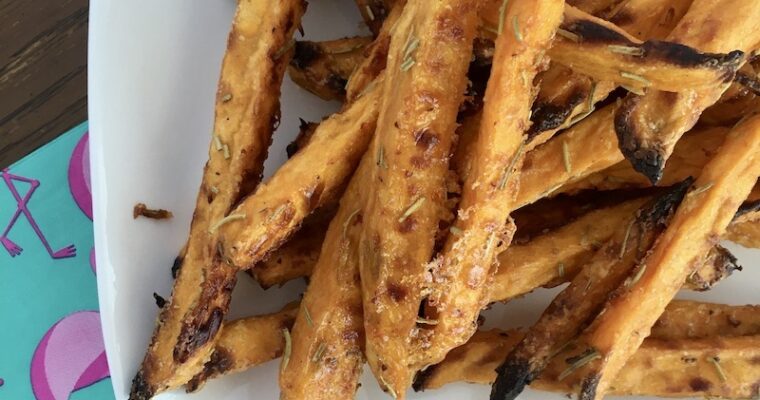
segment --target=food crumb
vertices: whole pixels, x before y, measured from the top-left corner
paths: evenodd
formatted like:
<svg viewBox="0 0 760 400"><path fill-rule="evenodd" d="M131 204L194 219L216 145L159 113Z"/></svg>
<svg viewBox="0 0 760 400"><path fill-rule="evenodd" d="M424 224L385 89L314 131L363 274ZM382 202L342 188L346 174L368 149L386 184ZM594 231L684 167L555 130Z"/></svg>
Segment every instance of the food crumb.
<svg viewBox="0 0 760 400"><path fill-rule="evenodd" d="M169 219L173 217L173 213L169 211L162 209L151 209L147 207L144 203L139 203L134 206L133 213L133 219L136 219L141 216L147 218L160 220L165 219Z"/></svg>

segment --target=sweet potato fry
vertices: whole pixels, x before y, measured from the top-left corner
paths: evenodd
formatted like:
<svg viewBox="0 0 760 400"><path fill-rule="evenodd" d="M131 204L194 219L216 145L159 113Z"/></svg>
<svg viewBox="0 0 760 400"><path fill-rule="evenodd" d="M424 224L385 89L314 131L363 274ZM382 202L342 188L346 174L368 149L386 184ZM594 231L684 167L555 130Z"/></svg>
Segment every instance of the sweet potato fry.
<svg viewBox="0 0 760 400"><path fill-rule="evenodd" d="M352 399L356 391L364 359L362 351L363 339L362 301L358 266L357 241L363 218L360 210L365 192L364 185L374 166L373 152L367 151L340 202L340 206L327 231L318 262L315 266L291 334L291 351L286 350L281 365L280 377L281 399L327 399L331 400Z"/></svg>
<svg viewBox="0 0 760 400"><path fill-rule="evenodd" d="M656 40L641 41L614 25L604 20L590 16L572 7L567 7L561 29L571 34L563 34L551 48L550 57L555 61L600 81L618 82L625 87L636 88L632 91L642 91L647 88L670 91L683 91L687 89L703 89L716 87L733 78L743 59L741 52L732 52L728 54L716 54L702 53L697 50L681 44Z"/></svg>
<svg viewBox="0 0 760 400"><path fill-rule="evenodd" d="M376 164L367 180L368 199L363 208L363 231L359 246L361 279L363 291L367 361L382 387L394 397L402 399L415 371L409 369L408 360L411 350L407 344L415 327L422 296L422 286L427 274L427 265L432 255L439 221L445 207L448 160L455 131L458 110L463 101L468 67L477 25L477 0L451 0L441 1L409 0L396 24L391 37L386 71L385 98L381 109L374 143Z"/></svg>
<svg viewBox="0 0 760 400"><path fill-rule="evenodd" d="M636 266L658 236L665 228L692 181L688 179L676 185L663 194L649 201L638 210L630 222L618 221L618 227L610 239L589 260L566 288L556 296L537 322L528 331L525 336L512 350L497 370L497 378L492 387L491 400L510 400L516 398L529 383L538 378L553 356L563 348L570 340L574 339L602 307L608 294L618 287Z"/></svg>
<svg viewBox="0 0 760 400"><path fill-rule="evenodd" d="M323 121L315 131L308 144L291 158L251 195L242 201L225 220L217 222L222 259L241 269L247 269L263 259L273 250L279 247L300 225L304 218L317 208L334 200L355 168L361 156L365 151L374 132L381 90L374 86L368 93L345 106L342 111Z"/></svg>
<svg viewBox="0 0 760 400"><path fill-rule="evenodd" d="M208 379L212 379L218 376L235 373L251 368L282 356L284 348L283 329L291 329L299 309L298 303L291 303L278 312L266 315L245 318L223 323L224 327L209 359L204 365L202 371L195 376L186 386L188 392L198 391Z"/></svg>
<svg viewBox="0 0 760 400"><path fill-rule="evenodd" d="M697 129L682 138L677 144L664 170L663 176L658 185L671 185L690 176L698 176L704 166L719 148L726 136L728 129L721 127ZM556 192L573 194L583 190L594 189L603 191L621 189L628 189L650 187L652 182L633 169L629 162L623 161L608 168L590 175L579 181L564 186Z"/></svg>
<svg viewBox="0 0 760 400"><path fill-rule="evenodd" d="M346 93L345 88L349 78L355 68L364 58L364 49L372 40L367 37L354 37L321 42L303 41L296 41L294 55L288 69L289 76L298 85L325 100L342 100Z"/></svg>
<svg viewBox="0 0 760 400"><path fill-rule="evenodd" d="M309 276L320 255L320 251L328 225L335 215L336 210L332 207L326 207L316 211L305 219L300 229L281 247L272 253L268 259L257 264L248 271L264 289L277 285L281 285L293 279Z"/></svg>
<svg viewBox="0 0 760 400"><path fill-rule="evenodd" d="M668 306L652 328L650 337L663 340L698 339L738 336L760 335L760 306L756 305L735 306L711 303L704 303L695 301L673 300Z"/></svg>
<svg viewBox="0 0 760 400"><path fill-rule="evenodd" d="M602 312L584 335L585 339L579 348L602 358L584 376L580 397L585 400L601 398L609 389L615 376L649 333L650 329L687 277L692 273L728 226L742 202L746 198L755 184L760 170L757 154L760 149L760 116L755 115L738 124L729 134L720 151L705 167L692 189L687 195L670 224L633 276L622 285L610 299Z"/></svg>
<svg viewBox="0 0 760 400"><path fill-rule="evenodd" d="M735 306L679 300L673 300L653 328L651 336L642 345L646 349L653 340L667 341L675 343L688 339L706 339L720 337L732 337L760 335L760 306ZM279 312L266 316L250 317L228 323L237 327L223 330L215 350L224 353L214 357L225 362L209 368L208 375L198 375L192 384L203 384L206 380L244 370L281 356L286 344L281 329L291 327L299 307L292 303ZM522 337L522 333L515 331L504 332L494 330L490 331L479 331L464 345L452 351L443 362L426 370L417 376L415 386L418 390L436 389L448 382L465 381L475 383L490 384L496 376L495 369L498 364ZM645 393L644 389L645 381L635 384L629 394ZM572 387L580 382L574 381L566 383ZM533 385L543 385L541 379ZM548 390L560 390L549 387L544 386ZM565 367L551 367L557 369Z"/></svg>
<svg viewBox="0 0 760 400"><path fill-rule="evenodd" d="M535 1L513 1L505 4L499 26L500 34L496 40L493 66L485 97L483 115L477 140L475 144L472 170L464 184L459 213L441 253L433 263L433 291L427 302L429 306L427 319L437 321L428 331L432 334L421 341L425 350L416 365L417 370L441 360L449 350L462 344L474 333L478 314L486 302L485 294L487 281L497 269L497 256L501 248L508 247L514 232L514 224L507 220L511 211L515 209L523 158L531 104L534 98L533 80L538 72L544 68L543 55L549 46L562 17L565 2L552 0Z"/></svg>
<svg viewBox="0 0 760 400"><path fill-rule="evenodd" d="M628 362L624 371L614 380L612 394L628 395L674 397L692 397L751 398L758 395L757 386L753 385L760 368L754 361L760 354L760 336L738 336L734 337L713 337L701 339L680 339L668 340L648 338ZM418 376L415 386L417 391L437 389L449 383L460 381L483 384L490 384L496 376L495 369L500 358L505 356L521 336L520 331L478 331L467 344L452 351L443 362L430 368ZM588 366L582 367L560 381L559 376L567 370L567 366L560 353L550 364L543 375L531 385L534 389L563 393L572 392L580 383L579 377L588 370ZM709 360L719 358L722 371L729 379L724 383L717 373L715 364Z"/></svg>
<svg viewBox="0 0 760 400"><path fill-rule="evenodd" d="M696 91L690 90L677 93L649 90L642 96L629 94L616 114L615 127L620 143L620 148L635 169L647 177L651 182L656 183L661 178L665 164L679 138L696 123L702 111L716 102L729 86L733 75L725 83L710 89ZM697 48L705 52L751 51L760 39L754 23L760 16L760 3L751 2L743 3L728 1L695 0L687 13L667 39ZM714 24L715 34L707 34L706 30L693 28L704 24Z"/></svg>
<svg viewBox="0 0 760 400"><path fill-rule="evenodd" d="M209 159L205 168L188 241L182 256L175 263L179 268L169 304L161 310L155 330L143 362L132 383L130 400L148 399L158 393L184 384L202 367L211 350L221 322L221 316L214 308L202 309L210 303L203 303L204 289L216 284L209 277L212 273L235 274L226 266L213 266L215 234L209 230L216 222L224 218L238 201L258 185L274 127L279 117L279 99L280 87L289 57L289 44L305 8L305 2L300 0L285 0L274 5L253 1L240 1L229 37L227 50L223 63L215 109L214 137L209 152ZM215 287L215 291L229 294L230 287Z"/></svg>

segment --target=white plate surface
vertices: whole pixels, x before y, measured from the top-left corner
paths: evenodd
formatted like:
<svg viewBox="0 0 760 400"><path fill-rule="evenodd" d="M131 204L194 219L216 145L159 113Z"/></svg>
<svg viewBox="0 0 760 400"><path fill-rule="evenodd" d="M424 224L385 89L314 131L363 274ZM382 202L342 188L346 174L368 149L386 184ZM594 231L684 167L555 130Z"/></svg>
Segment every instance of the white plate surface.
<svg viewBox="0 0 760 400"><path fill-rule="evenodd" d="M171 286L170 265L185 241L207 151L212 123L214 94L227 34L236 2L232 0L95 0L91 2L89 85L92 172L99 295L105 341L116 399L126 399L130 382L143 356L158 313L151 293L169 295ZM250 371L213 381L192 398L197 400L278 399L277 360ZM285 159L284 147L297 131L298 117L315 121L337 108L337 104L323 102L287 81L283 89L283 118L266 166L268 174ZM351 0L312 0L304 24L308 39L321 40L362 33L358 14ZM757 303L756 282L760 281L760 271L753 264L760 258L757 252L731 246L747 268L708 294L683 293L682 297L736 304ZM242 276L233 296L232 318L274 311L304 290L300 282L290 284L280 290L261 291L250 279ZM512 327L532 324L557 290L543 290L505 306L498 306L487 313L487 326ZM485 387L458 384L436 391L408 396L412 399L487 399L489 390ZM172 210L176 217L169 222L136 221L131 218L131 209L137 201ZM366 372L357 399L387 399ZM559 399L563 396L527 391L523 399ZM172 392L157 397L164 400L191 398L182 392Z"/></svg>

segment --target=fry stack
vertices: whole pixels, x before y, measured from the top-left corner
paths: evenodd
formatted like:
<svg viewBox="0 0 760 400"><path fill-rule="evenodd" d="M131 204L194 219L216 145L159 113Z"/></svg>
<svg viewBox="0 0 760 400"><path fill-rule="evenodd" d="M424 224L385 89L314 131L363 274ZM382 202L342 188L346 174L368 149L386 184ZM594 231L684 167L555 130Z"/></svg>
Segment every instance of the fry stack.
<svg viewBox="0 0 760 400"><path fill-rule="evenodd" d="M406 399L408 390L432 390L457 381L492 385L491 400L515 399L527 386L597 400L609 394L691 397L758 398L760 366L760 308L673 300L679 289L708 290L742 268L719 241L727 238L748 247L760 247L760 92L755 54L760 46L760 2L728 0L356 0L357 7L373 35L316 42L293 39L307 6L304 0L239 0L217 93L215 128L188 241L175 263L176 278L170 301L162 307L153 337L132 385L130 400L143 400L184 385L188 391L199 390L206 381L281 357L281 399L353 399L366 362L383 390L395 399ZM318 123L303 123L286 161L267 181L261 181L262 166L279 119L279 92L286 69L295 83L323 99L344 101L341 110ZM265 289L305 276L310 282L301 300L274 314L225 321L238 271L248 271ZM479 313L492 302L506 302L537 289L568 283L533 325L522 331L479 330Z"/></svg>

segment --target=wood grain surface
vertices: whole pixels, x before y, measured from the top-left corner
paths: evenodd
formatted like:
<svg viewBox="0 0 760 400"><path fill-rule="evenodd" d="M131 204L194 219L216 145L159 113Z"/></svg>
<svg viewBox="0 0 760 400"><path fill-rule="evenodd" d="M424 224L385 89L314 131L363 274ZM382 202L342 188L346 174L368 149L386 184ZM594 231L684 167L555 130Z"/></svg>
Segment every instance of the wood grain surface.
<svg viewBox="0 0 760 400"><path fill-rule="evenodd" d="M0 168L5 167L87 119L87 44L88 0L0 0Z"/></svg>

